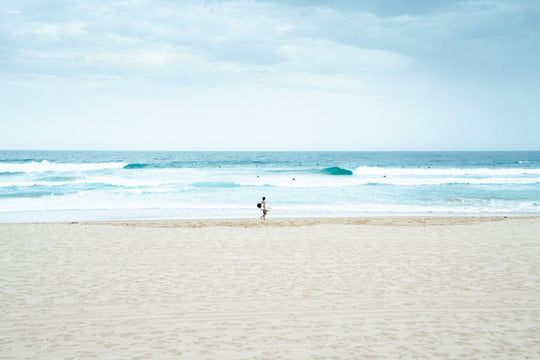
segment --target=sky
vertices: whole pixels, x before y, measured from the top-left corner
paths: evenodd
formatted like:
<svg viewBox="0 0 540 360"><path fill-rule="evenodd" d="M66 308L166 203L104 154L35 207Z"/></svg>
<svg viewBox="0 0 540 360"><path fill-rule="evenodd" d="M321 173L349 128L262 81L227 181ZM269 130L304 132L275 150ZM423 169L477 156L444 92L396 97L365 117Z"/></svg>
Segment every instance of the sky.
<svg viewBox="0 0 540 360"><path fill-rule="evenodd" d="M2 0L0 7L0 149L57 150L495 150L540 150L540 2L536 0L369 0L363 1L327 0L238 1L99 0Z"/></svg>

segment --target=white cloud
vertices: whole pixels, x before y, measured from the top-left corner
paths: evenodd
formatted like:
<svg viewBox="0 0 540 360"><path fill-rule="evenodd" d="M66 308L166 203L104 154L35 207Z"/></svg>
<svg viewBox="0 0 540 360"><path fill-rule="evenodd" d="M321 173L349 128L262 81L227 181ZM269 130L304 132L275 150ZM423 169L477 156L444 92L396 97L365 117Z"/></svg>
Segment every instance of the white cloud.
<svg viewBox="0 0 540 360"><path fill-rule="evenodd" d="M528 8L505 1L456 2L441 8L428 6L426 11L378 13L367 12L355 3L347 9L318 1L319 7L303 0L302 6L288 6L290 2L145 0L100 2L92 0L70 2L52 1L34 10L35 3L23 1L0 14L0 37L3 52L0 58L0 93L28 95L28 101L38 101L43 90L49 90L49 101L63 107L63 91L69 92L75 106L69 116L74 117L87 103L87 99L100 98L104 109L115 109L114 114L143 120L154 117L155 108L162 108L156 117L166 118L169 124L188 119L199 122L203 131L219 119L227 119L234 127L251 126L254 132L260 128L249 121L253 118L280 125L295 124L294 129L316 127L320 138L328 133L329 119L341 130L352 134L356 130L373 136L382 127L423 140L422 129L430 129L434 118L449 121L439 128L451 129L457 118L463 124L493 118L501 119L509 113L499 100L490 112L488 99L506 99L507 87L492 86L493 81L515 81L517 89L524 81L530 85L519 95L538 94L539 70L538 23L539 6L531 2ZM489 95L495 92L501 96L486 96L484 102L464 101L471 87ZM104 110L95 115L107 121L120 121ZM281 129L273 129L269 144L274 143ZM382 133L362 140L386 139ZM228 122L222 122L220 129L226 134ZM48 104L42 101L41 112L46 113ZM354 134L349 136L349 144L353 144ZM21 13L9 14L14 7ZM11 106L11 113L16 115L18 110ZM5 99L2 108L10 108Z"/></svg>
<svg viewBox="0 0 540 360"><path fill-rule="evenodd" d="M311 27L318 22L322 12L328 13L325 22L332 22L335 27L340 20L337 12L318 9L308 11L290 8L268 3L236 2L213 2L163 3L136 1L109 4L105 15L101 11L99 18L91 12L82 13L75 7L64 11L68 14L75 14L77 21L60 21L50 22L26 21L15 26L17 36L25 38L12 58L15 67L20 60L29 71L45 71L48 63L52 72L64 62L66 66L58 76L69 76L69 68L76 79L80 73L104 75L137 77L176 80L177 86L187 85L229 82L233 84L259 84L276 87L298 87L315 86L334 90L342 84L340 91L351 88L359 75L370 77L404 71L410 66L410 59L392 51L358 47L323 36ZM50 45L42 42L34 49L34 39L53 41ZM36 66L32 70L32 60Z"/></svg>
<svg viewBox="0 0 540 360"><path fill-rule="evenodd" d="M290 67L294 70L299 70L308 71L316 73L345 73L354 74L363 73L372 75L375 73L385 73L406 70L409 60L404 56L398 53L382 50L362 48L337 43L326 40L305 40L292 45L285 45L279 49L280 53L284 55Z"/></svg>
<svg viewBox="0 0 540 360"><path fill-rule="evenodd" d="M130 47L141 44L141 39L137 37L121 35L112 33L107 33L104 37L104 41L111 44L112 45L116 44L118 46L126 47Z"/></svg>
<svg viewBox="0 0 540 360"><path fill-rule="evenodd" d="M76 21L58 22L47 22L31 21L29 22L24 22L17 24L17 27L13 28L11 32L11 36L18 37L36 37L42 40L60 40L64 38L78 38L87 35L86 27L85 23Z"/></svg>

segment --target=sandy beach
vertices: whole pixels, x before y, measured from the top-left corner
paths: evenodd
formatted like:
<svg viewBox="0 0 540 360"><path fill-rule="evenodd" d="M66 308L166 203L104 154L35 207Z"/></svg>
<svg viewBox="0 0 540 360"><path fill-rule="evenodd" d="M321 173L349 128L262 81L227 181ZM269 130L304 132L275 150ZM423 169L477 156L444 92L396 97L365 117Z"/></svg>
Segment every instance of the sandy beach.
<svg viewBox="0 0 540 360"><path fill-rule="evenodd" d="M540 358L540 217L398 217L386 218L270 219L264 223L258 220L161 221L17 224L0 224L0 359L536 359Z"/></svg>

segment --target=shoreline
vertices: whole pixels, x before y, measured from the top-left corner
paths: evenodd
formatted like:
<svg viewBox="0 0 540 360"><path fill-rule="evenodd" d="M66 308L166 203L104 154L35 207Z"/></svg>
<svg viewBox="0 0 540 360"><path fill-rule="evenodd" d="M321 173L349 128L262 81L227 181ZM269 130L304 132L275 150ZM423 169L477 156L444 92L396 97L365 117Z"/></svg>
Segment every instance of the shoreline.
<svg viewBox="0 0 540 360"><path fill-rule="evenodd" d="M256 218L234 218L212 219L161 219L155 220L151 219L131 220L96 220L37 222L16 222L0 223L0 225L67 225L98 225L175 228L193 228L222 226L233 227L250 227L269 226L273 227L296 226L309 226L325 224L356 225L397 226L456 225L463 225L487 222L516 220L521 219L540 219L540 215L500 215L496 216L476 215L457 215L453 216L443 215L439 216L435 215L423 216L397 215L399 216L377 216L355 217L304 217L270 218L264 221Z"/></svg>

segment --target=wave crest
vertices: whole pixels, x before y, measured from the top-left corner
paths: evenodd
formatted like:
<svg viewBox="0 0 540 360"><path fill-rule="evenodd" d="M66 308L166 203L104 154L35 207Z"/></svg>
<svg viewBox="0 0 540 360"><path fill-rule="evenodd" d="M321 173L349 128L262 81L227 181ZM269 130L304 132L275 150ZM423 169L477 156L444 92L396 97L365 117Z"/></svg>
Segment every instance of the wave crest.
<svg viewBox="0 0 540 360"><path fill-rule="evenodd" d="M140 163L131 163L126 165L122 168L127 169L138 169L147 168L151 166L150 164Z"/></svg>
<svg viewBox="0 0 540 360"><path fill-rule="evenodd" d="M114 162L92 163L55 163L44 160L40 162L32 161L34 162L16 163L0 163L0 173L21 173L44 172L70 172L87 171L104 170L121 169L128 164L124 162Z"/></svg>
<svg viewBox="0 0 540 360"><path fill-rule="evenodd" d="M242 186L242 185L232 182L196 182L191 184L192 186L200 188L229 188L238 187Z"/></svg>
<svg viewBox="0 0 540 360"><path fill-rule="evenodd" d="M336 167L330 167L322 170L320 171L324 174L331 175L353 175L353 171L344 168Z"/></svg>
<svg viewBox="0 0 540 360"><path fill-rule="evenodd" d="M449 177L462 176L493 177L498 176L502 177L509 176L527 176L540 175L540 168L405 168L395 168L375 167L361 166L354 170L354 175L373 176L409 176L413 177L432 176L445 176Z"/></svg>

